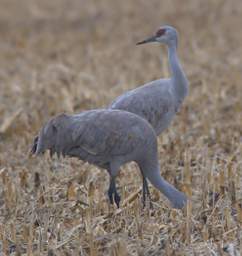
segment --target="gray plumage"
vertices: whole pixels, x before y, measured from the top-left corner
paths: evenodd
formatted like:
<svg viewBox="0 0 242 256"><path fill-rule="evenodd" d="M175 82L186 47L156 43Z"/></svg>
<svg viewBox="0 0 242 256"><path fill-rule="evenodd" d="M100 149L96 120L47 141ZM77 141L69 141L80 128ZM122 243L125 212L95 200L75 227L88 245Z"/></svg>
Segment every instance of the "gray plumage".
<svg viewBox="0 0 242 256"><path fill-rule="evenodd" d="M171 78L165 79L159 79L148 83L140 87L125 93L113 101L109 107L111 109L120 109L134 113L146 119L153 127L157 135L158 135L169 126L173 118L179 109L184 99L188 93L188 82L180 64L177 54L177 47L178 35L176 29L170 26L163 26L157 31L155 35L145 40L138 43L139 44L154 42L163 43L167 45L168 49L168 56L171 74Z"/></svg>
<svg viewBox="0 0 242 256"><path fill-rule="evenodd" d="M110 176L109 198L112 204L114 196L115 203L119 206L120 198L116 190L115 178L119 171L121 165L134 160L139 166L143 177L144 195L149 193L146 178L167 197L175 208L182 208L186 202L186 196L175 188L161 177L160 172L157 154L157 145L156 136L154 131L148 122L138 116L128 112L117 110L106 110L92 110L73 115L62 114L55 117L46 123L40 131L38 137L35 138L32 149L32 153L40 154L49 149L51 154L57 153L59 155L75 157L105 169L109 172Z"/></svg>

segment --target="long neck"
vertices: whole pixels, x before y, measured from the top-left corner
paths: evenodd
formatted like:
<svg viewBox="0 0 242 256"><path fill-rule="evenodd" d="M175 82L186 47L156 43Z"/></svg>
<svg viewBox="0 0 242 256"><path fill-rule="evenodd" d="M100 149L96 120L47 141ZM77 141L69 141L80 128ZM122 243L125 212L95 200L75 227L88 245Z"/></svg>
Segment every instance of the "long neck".
<svg viewBox="0 0 242 256"><path fill-rule="evenodd" d="M186 196L181 192L177 190L177 189L162 178L160 174L160 171L158 163L150 165L148 164L144 164L141 168L143 175L148 178L148 179L152 184L155 187L163 193L169 200L175 208L182 208L186 204L187 200Z"/></svg>
<svg viewBox="0 0 242 256"><path fill-rule="evenodd" d="M188 92L188 82L184 72L183 71L177 55L177 43L176 41L172 41L168 46L168 56L170 69L172 82L173 89L178 100L181 101L184 99Z"/></svg>

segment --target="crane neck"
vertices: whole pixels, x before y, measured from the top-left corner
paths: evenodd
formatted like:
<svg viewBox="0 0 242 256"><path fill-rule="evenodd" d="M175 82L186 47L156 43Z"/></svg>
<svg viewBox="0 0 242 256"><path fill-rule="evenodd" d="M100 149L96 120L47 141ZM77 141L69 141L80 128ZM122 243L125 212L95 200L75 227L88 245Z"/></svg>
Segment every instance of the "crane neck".
<svg viewBox="0 0 242 256"><path fill-rule="evenodd" d="M168 46L168 56L169 64L171 75L172 85L176 96L179 102L182 102L188 92L188 82L185 74L181 66L177 53L177 41L172 41Z"/></svg>
<svg viewBox="0 0 242 256"><path fill-rule="evenodd" d="M160 169L159 167L158 160L152 162L146 163L145 162L141 165L139 165L141 169L143 176L147 178L152 184L155 187L163 193L169 200L175 208L181 208L185 205L187 200L185 194L178 190L173 186L163 179L160 173Z"/></svg>

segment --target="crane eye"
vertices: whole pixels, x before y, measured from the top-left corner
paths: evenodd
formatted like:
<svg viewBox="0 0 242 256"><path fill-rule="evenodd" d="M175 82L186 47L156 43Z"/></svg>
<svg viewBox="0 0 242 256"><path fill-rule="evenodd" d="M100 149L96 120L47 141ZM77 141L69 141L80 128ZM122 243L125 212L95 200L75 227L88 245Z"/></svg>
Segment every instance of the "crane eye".
<svg viewBox="0 0 242 256"><path fill-rule="evenodd" d="M162 28L160 29L156 32L156 36L159 37L165 34L166 30L167 29Z"/></svg>

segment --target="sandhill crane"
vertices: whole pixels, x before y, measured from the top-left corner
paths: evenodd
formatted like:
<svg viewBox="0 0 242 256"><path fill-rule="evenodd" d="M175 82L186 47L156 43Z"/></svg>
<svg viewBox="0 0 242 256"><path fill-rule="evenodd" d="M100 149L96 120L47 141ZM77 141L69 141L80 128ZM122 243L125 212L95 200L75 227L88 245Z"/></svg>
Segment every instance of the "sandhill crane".
<svg viewBox="0 0 242 256"><path fill-rule="evenodd" d="M111 203L115 202L119 208L120 197L116 190L115 178L118 173L120 166L127 162L134 161L137 163L143 176L143 202L145 202L145 195L149 195L148 185L146 178L169 199L173 207L177 208L181 208L185 205L187 200L185 195L167 182L161 177L157 154L157 142L155 132L148 122L142 118L134 114L125 111L101 109L86 111L74 115L60 114L47 122L40 131L38 136L34 140L31 152L39 155L49 149L51 155L54 153L65 156L76 157L107 170L110 176L110 183L108 191L109 199Z"/></svg>
<svg viewBox="0 0 242 256"><path fill-rule="evenodd" d="M153 127L157 135L158 135L168 127L177 111L179 110L181 104L188 93L188 81L178 59L177 52L178 33L177 33L176 29L170 26L164 26L159 28L157 32L152 36L145 40L137 43L137 45L153 42L164 43L168 48L168 56L171 74L171 77L167 79L159 79L146 84L133 90L127 92L120 96L112 102L109 108L114 109L120 109L134 113L146 119Z"/></svg>

